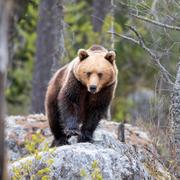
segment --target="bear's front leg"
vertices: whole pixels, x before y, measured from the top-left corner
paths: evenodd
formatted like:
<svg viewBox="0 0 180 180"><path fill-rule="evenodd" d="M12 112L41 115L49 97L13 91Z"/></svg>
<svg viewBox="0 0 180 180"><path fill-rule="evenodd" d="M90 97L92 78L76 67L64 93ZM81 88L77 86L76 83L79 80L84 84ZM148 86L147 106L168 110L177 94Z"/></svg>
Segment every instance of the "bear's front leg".
<svg viewBox="0 0 180 180"><path fill-rule="evenodd" d="M98 108L91 108L88 112L87 116L82 125L81 129L81 133L78 137L78 142L92 142L93 140L93 134L99 122L104 115L107 110L107 107L102 107Z"/></svg>
<svg viewBox="0 0 180 180"><path fill-rule="evenodd" d="M64 132L68 138L75 135L79 135L80 133L79 127L78 114L78 106L67 97L66 96L64 97L60 97L59 103L58 103L61 116L61 119L64 130Z"/></svg>
<svg viewBox="0 0 180 180"><path fill-rule="evenodd" d="M79 126L77 122L77 118L73 116L71 116L67 117L64 121L64 132L68 138L72 136L79 135L80 133Z"/></svg>

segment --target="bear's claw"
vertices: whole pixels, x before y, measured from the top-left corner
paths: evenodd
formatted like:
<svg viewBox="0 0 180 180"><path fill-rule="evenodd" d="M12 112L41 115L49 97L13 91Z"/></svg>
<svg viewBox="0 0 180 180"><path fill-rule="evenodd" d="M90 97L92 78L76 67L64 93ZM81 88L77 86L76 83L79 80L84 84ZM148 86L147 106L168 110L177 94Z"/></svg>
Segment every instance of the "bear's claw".
<svg viewBox="0 0 180 180"><path fill-rule="evenodd" d="M75 136L80 135L80 131L76 129L67 129L64 131L66 135L68 138L72 136Z"/></svg>

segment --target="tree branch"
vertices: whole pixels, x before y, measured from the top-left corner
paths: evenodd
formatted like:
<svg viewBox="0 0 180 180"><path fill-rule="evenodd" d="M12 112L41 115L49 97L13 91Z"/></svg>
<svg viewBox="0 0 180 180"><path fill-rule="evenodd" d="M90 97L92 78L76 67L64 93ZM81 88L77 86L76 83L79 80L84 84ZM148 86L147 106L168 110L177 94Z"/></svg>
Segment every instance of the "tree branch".
<svg viewBox="0 0 180 180"><path fill-rule="evenodd" d="M142 48L150 55L152 60L153 60L153 62L158 68L161 72L168 83L173 84L173 83L170 78L171 77L173 77L165 68L160 62L160 60L161 56L156 55L153 51L146 46L142 36L140 35L134 27L130 26L128 26L130 30L134 32L138 39L137 41L136 39L123 35L119 34L115 32L108 31L108 33L112 34L112 33L117 36L120 37L121 37L134 43L138 45Z"/></svg>
<svg viewBox="0 0 180 180"><path fill-rule="evenodd" d="M180 27L176 26L173 26L165 24L162 23L154 20L152 20L148 18L136 15L131 13L130 15L136 18L144 21L158 26L169 29L177 31L180 31Z"/></svg>

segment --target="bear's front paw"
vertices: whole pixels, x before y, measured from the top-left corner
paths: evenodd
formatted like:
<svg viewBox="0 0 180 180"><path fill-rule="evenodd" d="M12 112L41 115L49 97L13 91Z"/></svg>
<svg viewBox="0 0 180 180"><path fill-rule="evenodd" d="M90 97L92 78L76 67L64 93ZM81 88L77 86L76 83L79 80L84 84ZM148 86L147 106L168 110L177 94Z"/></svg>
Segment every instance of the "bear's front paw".
<svg viewBox="0 0 180 180"><path fill-rule="evenodd" d="M93 140L92 135L91 135L87 133L86 134L84 133L83 135L83 133L79 135L78 138L78 142L89 142L93 143Z"/></svg>
<svg viewBox="0 0 180 180"><path fill-rule="evenodd" d="M63 145L69 144L66 137L61 137L63 138L55 139L54 139L50 147L57 147Z"/></svg>
<svg viewBox="0 0 180 180"><path fill-rule="evenodd" d="M75 136L80 135L80 131L77 129L65 129L64 132L68 138L72 136Z"/></svg>

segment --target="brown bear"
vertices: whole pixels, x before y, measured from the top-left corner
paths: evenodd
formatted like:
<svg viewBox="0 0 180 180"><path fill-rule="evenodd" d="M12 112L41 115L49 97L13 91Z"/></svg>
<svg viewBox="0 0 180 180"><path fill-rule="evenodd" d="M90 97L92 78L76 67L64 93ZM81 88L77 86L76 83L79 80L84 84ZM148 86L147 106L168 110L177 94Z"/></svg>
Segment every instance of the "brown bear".
<svg viewBox="0 0 180 180"><path fill-rule="evenodd" d="M72 61L68 64L58 70L52 78L49 83L46 95L45 104L46 114L49 121L50 128L54 136L54 140L51 146L57 146L65 144L68 144L68 138L74 135L78 135L78 142L91 142L92 140L93 133L97 126L100 120L107 115L107 112L114 94L117 82L117 75L118 71L115 62L115 51L108 51L103 47L98 45L94 45L87 50L81 49L78 52L78 56Z"/></svg>

